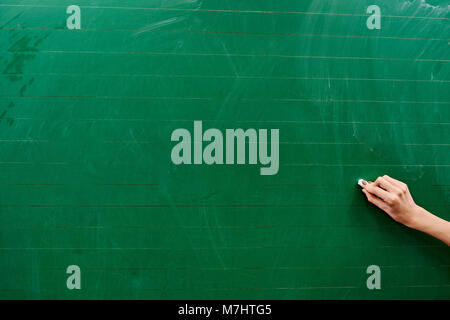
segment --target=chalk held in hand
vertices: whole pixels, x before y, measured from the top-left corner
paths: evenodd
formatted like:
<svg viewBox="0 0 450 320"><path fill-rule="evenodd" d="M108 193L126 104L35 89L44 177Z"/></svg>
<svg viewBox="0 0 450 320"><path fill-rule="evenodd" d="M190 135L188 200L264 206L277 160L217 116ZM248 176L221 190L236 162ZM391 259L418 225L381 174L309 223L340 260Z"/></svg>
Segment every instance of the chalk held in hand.
<svg viewBox="0 0 450 320"><path fill-rule="evenodd" d="M359 179L358 181L358 185L363 188L369 183L367 181L363 179Z"/></svg>

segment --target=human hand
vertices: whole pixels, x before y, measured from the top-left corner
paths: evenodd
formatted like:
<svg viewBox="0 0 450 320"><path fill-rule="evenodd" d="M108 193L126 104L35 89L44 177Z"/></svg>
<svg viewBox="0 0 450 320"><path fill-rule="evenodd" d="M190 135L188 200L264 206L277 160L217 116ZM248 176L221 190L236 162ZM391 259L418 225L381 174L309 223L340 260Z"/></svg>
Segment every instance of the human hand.
<svg viewBox="0 0 450 320"><path fill-rule="evenodd" d="M384 175L383 177L378 177L375 182L368 182L362 179L357 183L363 188L362 191L366 196L368 201L374 204L385 212L396 221L409 227L426 233L442 241L450 247L450 222L436 216L416 204L413 199L406 184L388 176Z"/></svg>
<svg viewBox="0 0 450 320"><path fill-rule="evenodd" d="M377 178L375 182L368 182L362 179L360 184L362 188L362 192L366 195L368 201L372 203L388 214L392 218L396 221L414 229L418 217L423 209L417 205L415 203L406 184L402 182L385 175Z"/></svg>

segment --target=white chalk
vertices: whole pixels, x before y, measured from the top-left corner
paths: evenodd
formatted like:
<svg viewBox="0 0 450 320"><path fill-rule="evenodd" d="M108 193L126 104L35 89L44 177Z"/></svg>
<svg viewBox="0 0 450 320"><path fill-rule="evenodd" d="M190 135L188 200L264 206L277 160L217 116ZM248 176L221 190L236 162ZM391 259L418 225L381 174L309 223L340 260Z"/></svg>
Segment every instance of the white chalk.
<svg viewBox="0 0 450 320"><path fill-rule="evenodd" d="M364 188L364 187L367 183L367 181L363 179L359 179L358 181L358 185L363 188Z"/></svg>

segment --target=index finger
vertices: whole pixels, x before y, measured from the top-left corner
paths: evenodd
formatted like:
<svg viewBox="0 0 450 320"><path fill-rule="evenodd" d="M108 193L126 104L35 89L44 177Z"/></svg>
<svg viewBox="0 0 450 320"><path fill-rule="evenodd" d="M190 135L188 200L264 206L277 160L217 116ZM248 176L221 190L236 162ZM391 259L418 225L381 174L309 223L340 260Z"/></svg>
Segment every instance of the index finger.
<svg viewBox="0 0 450 320"><path fill-rule="evenodd" d="M385 175L382 177L391 183L397 186L404 187L402 186L406 186L406 184L401 181L400 181L389 176L387 175Z"/></svg>
<svg viewBox="0 0 450 320"><path fill-rule="evenodd" d="M384 177L378 177L374 183L374 185L379 186L383 189L389 192L398 192L399 190L399 188L397 184L392 183L387 179L383 176Z"/></svg>
<svg viewBox="0 0 450 320"><path fill-rule="evenodd" d="M389 201L391 197L389 193L383 189L375 185L374 183L369 183L371 184L367 184L364 188L366 190L370 193L375 195L379 198L385 201Z"/></svg>

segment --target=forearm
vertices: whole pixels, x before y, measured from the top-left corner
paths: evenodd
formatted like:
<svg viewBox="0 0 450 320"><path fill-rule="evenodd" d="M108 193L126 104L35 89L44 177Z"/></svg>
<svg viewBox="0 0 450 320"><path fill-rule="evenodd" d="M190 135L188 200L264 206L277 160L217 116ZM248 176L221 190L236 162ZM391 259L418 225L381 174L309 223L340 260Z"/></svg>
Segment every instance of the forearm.
<svg viewBox="0 0 450 320"><path fill-rule="evenodd" d="M442 241L450 247L450 222L447 221L436 216L424 209L420 207L418 207L416 216L409 226L410 227L415 229L426 233Z"/></svg>

